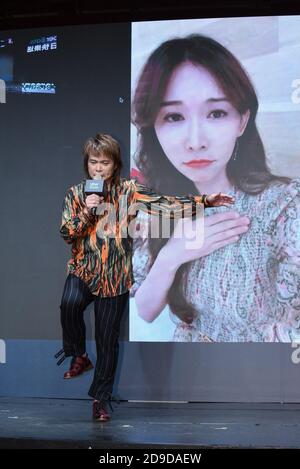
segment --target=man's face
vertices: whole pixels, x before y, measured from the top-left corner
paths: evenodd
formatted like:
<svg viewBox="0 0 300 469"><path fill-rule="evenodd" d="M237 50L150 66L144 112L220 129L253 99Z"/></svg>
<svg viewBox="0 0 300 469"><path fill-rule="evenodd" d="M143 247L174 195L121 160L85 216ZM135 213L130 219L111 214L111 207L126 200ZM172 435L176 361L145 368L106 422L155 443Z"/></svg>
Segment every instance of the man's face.
<svg viewBox="0 0 300 469"><path fill-rule="evenodd" d="M94 176L100 175L104 180L108 180L112 177L114 173L115 167L114 163L112 159L104 155L94 155L90 154L88 160L88 170L89 174L92 179L96 177Z"/></svg>

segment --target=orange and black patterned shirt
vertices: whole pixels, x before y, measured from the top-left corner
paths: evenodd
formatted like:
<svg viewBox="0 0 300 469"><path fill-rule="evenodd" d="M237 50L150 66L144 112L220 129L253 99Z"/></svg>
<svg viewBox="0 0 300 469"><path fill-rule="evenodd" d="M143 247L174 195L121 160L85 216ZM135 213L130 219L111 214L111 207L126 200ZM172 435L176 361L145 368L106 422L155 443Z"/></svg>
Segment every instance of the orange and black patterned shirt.
<svg viewBox="0 0 300 469"><path fill-rule="evenodd" d="M196 214L197 204L205 204L205 195L193 196L166 196L157 193L133 179L120 178L119 184L113 184L110 191L104 190L104 200L97 210L97 214L93 215L86 206L84 189L85 185L85 180L69 189L63 203L62 219L60 234L67 243L72 245L72 253L71 258L68 262L67 271L81 278L88 286L92 294L103 297L117 296L126 292L130 289L134 282L132 270L132 252L133 238L128 227L132 229L138 210L143 210L149 214L160 215L171 218L192 216Z"/></svg>

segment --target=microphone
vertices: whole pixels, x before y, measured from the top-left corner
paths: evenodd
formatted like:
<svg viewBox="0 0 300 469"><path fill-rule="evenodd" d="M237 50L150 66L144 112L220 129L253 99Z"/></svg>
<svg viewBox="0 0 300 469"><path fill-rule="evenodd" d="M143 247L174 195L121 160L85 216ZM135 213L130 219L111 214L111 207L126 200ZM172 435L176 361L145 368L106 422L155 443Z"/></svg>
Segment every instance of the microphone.
<svg viewBox="0 0 300 469"><path fill-rule="evenodd" d="M85 195L90 195L95 194L101 196L103 196L103 187L104 181L100 175L98 174L93 178L95 179L87 179L85 184L85 188L84 189ZM97 207L93 207L90 212L94 215L96 215L96 213Z"/></svg>

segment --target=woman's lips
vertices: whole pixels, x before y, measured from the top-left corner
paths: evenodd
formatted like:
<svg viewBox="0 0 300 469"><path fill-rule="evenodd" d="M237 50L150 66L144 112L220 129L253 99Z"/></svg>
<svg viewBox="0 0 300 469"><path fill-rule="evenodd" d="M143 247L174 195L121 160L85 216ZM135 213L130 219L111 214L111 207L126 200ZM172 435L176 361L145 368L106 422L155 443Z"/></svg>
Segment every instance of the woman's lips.
<svg viewBox="0 0 300 469"><path fill-rule="evenodd" d="M191 160L185 163L184 164L189 167L193 168L197 168L206 167L213 163L216 160L210 160L202 159L200 160Z"/></svg>

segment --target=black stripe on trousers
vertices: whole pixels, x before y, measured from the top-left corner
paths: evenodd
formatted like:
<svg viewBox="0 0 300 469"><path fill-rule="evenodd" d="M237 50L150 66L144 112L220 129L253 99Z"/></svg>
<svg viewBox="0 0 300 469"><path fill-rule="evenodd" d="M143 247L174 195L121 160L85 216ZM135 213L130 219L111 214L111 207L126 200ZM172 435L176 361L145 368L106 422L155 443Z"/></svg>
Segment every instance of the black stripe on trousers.
<svg viewBox="0 0 300 469"><path fill-rule="evenodd" d="M89 390L89 395L97 400L106 399L111 396L118 359L119 345L118 341L119 337L121 319L128 303L129 292L117 296L104 298L93 295L85 283L79 278L74 275L69 274L66 281L61 304L61 322L63 330L63 345L66 356L79 356L85 353L85 343L86 337L84 320L83 315L84 311L89 304L94 300L95 324L95 335L97 355L97 360L94 372L94 378L91 386Z"/></svg>
<svg viewBox="0 0 300 469"><path fill-rule="evenodd" d="M61 313L61 322L63 333L63 348L66 356L80 356L84 354L86 350L86 331L83 313L86 308L94 299L94 297L85 283L79 278L73 274L69 274L66 280L60 307Z"/></svg>
<svg viewBox="0 0 300 469"><path fill-rule="evenodd" d="M118 340L119 338L121 318L128 303L129 292L113 297L99 298L95 299L95 334L97 353L97 359L93 381L88 394L98 400L109 398L112 392L115 374L118 360L119 346Z"/></svg>

